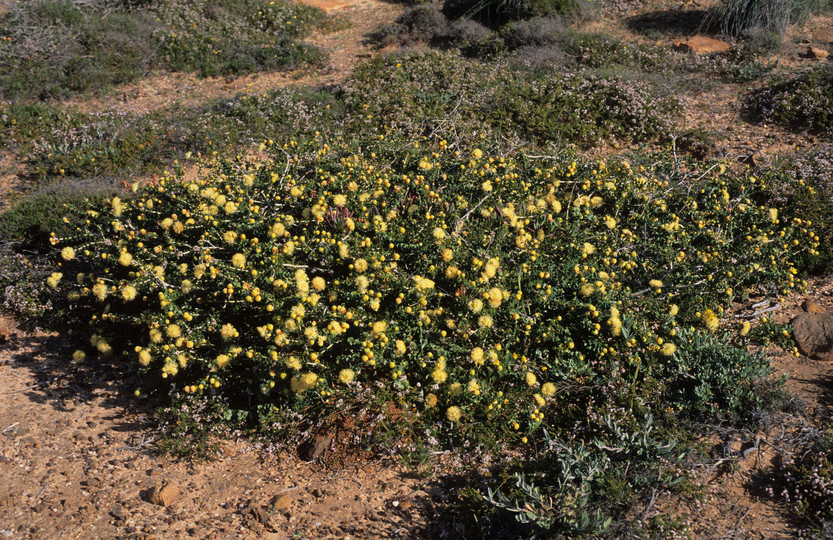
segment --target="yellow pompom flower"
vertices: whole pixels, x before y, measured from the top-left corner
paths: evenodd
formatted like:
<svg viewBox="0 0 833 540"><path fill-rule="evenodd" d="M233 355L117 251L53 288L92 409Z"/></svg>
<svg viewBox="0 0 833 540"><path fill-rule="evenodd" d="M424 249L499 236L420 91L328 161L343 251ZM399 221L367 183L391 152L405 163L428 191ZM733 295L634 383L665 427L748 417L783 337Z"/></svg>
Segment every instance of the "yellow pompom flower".
<svg viewBox="0 0 833 540"><path fill-rule="evenodd" d="M462 413L459 407L455 406L452 406L447 409L446 414L447 419L452 422L456 422L460 420L462 416Z"/></svg>
<svg viewBox="0 0 833 540"><path fill-rule="evenodd" d="M362 258L360 258L355 260L353 265L356 272L361 273L365 272L368 268L368 264L366 260Z"/></svg>
<svg viewBox="0 0 833 540"><path fill-rule="evenodd" d="M661 346L660 353L664 356L671 356L675 353L677 349L676 345L670 342L666 342Z"/></svg>
<svg viewBox="0 0 833 540"><path fill-rule="evenodd" d="M444 262L450 262L453 258L454 254L452 250L449 248L447 248L442 251L441 256Z"/></svg>
<svg viewBox="0 0 833 540"><path fill-rule="evenodd" d="M223 354L219 354L216 358L216 363L217 367L221 369L228 365L231 359L229 355Z"/></svg>
<svg viewBox="0 0 833 540"><path fill-rule="evenodd" d="M75 252L73 248L69 246L63 248L61 252L61 256L64 260L69 261L75 258Z"/></svg>
<svg viewBox="0 0 833 540"><path fill-rule="evenodd" d="M63 276L63 274L58 272L54 272L46 279L46 283L52 288L57 288L58 284Z"/></svg>
<svg viewBox="0 0 833 540"><path fill-rule="evenodd" d="M447 379L447 373L443 370L438 369L433 371L431 375L432 379L437 383L444 383Z"/></svg>
<svg viewBox="0 0 833 540"><path fill-rule="evenodd" d="M586 283L581 286L579 290L579 294L583 297L588 297L592 295L595 291L595 287L592 284Z"/></svg>
<svg viewBox="0 0 833 540"><path fill-rule="evenodd" d="M121 289L121 294L122 298L126 301L131 301L137 297L137 291L133 285L127 285Z"/></svg>
<svg viewBox="0 0 833 540"><path fill-rule="evenodd" d="M436 395L432 393L430 393L426 395L425 399L425 403L428 408L432 408L436 406L438 402L438 399Z"/></svg>
<svg viewBox="0 0 833 540"><path fill-rule="evenodd" d="M648 285L653 289L659 289L663 287L663 283L661 280L655 279L651 279L653 280L649 280Z"/></svg>
<svg viewBox="0 0 833 540"><path fill-rule="evenodd" d="M472 360L478 366L482 364L484 360L484 350L480 347L476 347L471 350L470 356Z"/></svg>
<svg viewBox="0 0 833 540"><path fill-rule="evenodd" d="M487 315L483 315L479 317L478 321L478 325L482 328L491 328L493 325L493 320L491 316Z"/></svg>
<svg viewBox="0 0 833 540"><path fill-rule="evenodd" d="M535 374L531 372L527 372L525 376L525 381L528 386L532 387L537 385L537 378Z"/></svg>
<svg viewBox="0 0 833 540"><path fill-rule="evenodd" d="M223 339L227 341L235 338L239 336L238 331L230 324L224 324L221 328L220 332Z"/></svg>
<svg viewBox="0 0 833 540"><path fill-rule="evenodd" d="M326 284L325 280L321 277L316 277L312 279L312 286L314 290L318 291L322 291L326 288Z"/></svg>
<svg viewBox="0 0 833 540"><path fill-rule="evenodd" d="M72 356L73 361L77 363L81 363L82 362L86 359L86 355L84 351L80 350L75 350Z"/></svg>
<svg viewBox="0 0 833 540"><path fill-rule="evenodd" d="M480 299L472 299L468 304L468 306L471 311L476 314L480 312L483 308L484 304L483 303Z"/></svg>
<svg viewBox="0 0 833 540"><path fill-rule="evenodd" d="M226 243L231 244L235 242L238 236L236 232L232 231L228 231L223 234L223 239Z"/></svg>
<svg viewBox="0 0 833 540"><path fill-rule="evenodd" d="M474 379L471 379L467 385L467 391L476 395L480 394L481 387L478 381Z"/></svg>
<svg viewBox="0 0 833 540"><path fill-rule="evenodd" d="M377 338L381 336L381 334L385 332L387 328L387 322L383 321L378 321L373 323L371 329L373 336Z"/></svg>
<svg viewBox="0 0 833 540"><path fill-rule="evenodd" d="M290 382L290 385L293 392L300 394L310 389L314 388L318 380L318 376L313 373L306 373L298 377L293 377Z"/></svg>
<svg viewBox="0 0 833 540"><path fill-rule="evenodd" d="M751 323L748 321L744 321L741 323L741 327L738 333L742 336L747 336L749 333L751 329Z"/></svg>
<svg viewBox="0 0 833 540"><path fill-rule="evenodd" d="M346 205L347 200L345 195L341 194L338 194L333 196L333 205L342 207Z"/></svg>
<svg viewBox="0 0 833 540"><path fill-rule="evenodd" d="M708 331L713 332L718 328L719 324L719 319L717 315L709 309L702 313L701 319Z"/></svg>
<svg viewBox="0 0 833 540"><path fill-rule="evenodd" d="M483 152L481 149L477 148L472 151L472 157L476 160L480 160L483 156Z"/></svg>
<svg viewBox="0 0 833 540"><path fill-rule="evenodd" d="M553 397L556 393L557 390L555 385L551 382L547 382L542 385L541 390L541 394L545 397Z"/></svg>
<svg viewBox="0 0 833 540"><path fill-rule="evenodd" d="M109 292L107 286L102 283L97 283L92 287L92 291L98 300L102 301L108 296Z"/></svg>
<svg viewBox="0 0 833 540"><path fill-rule="evenodd" d="M503 298L503 291L500 289L495 287L488 291L488 305L493 308L497 308L501 305Z"/></svg>
<svg viewBox="0 0 833 540"><path fill-rule="evenodd" d="M129 253L125 251L123 251L119 256L119 263L123 266L129 266L132 264L133 260L133 256Z"/></svg>
<svg viewBox="0 0 833 540"><path fill-rule="evenodd" d="M175 339L181 336L181 331L180 327L176 324L171 324L166 327L166 335L171 338Z"/></svg>
<svg viewBox="0 0 833 540"><path fill-rule="evenodd" d="M459 396L461 393L462 395L463 387L461 383L455 382L450 385L448 390L450 395L453 396Z"/></svg>
<svg viewBox="0 0 833 540"><path fill-rule="evenodd" d="M239 269L245 268L246 263L246 258L243 254L239 253L235 253L232 257L231 261L233 266Z"/></svg>
<svg viewBox="0 0 833 540"><path fill-rule="evenodd" d="M139 351L138 358L140 365L145 366L145 367L149 365L152 359L152 357L149 351L144 349Z"/></svg>
<svg viewBox="0 0 833 540"><path fill-rule="evenodd" d="M676 316L678 314L679 310L679 306L675 304L671 304L669 308L668 314L672 317Z"/></svg>
<svg viewBox="0 0 833 540"><path fill-rule="evenodd" d="M445 230L440 227L435 227L432 232L433 237L438 240L442 240L446 238L446 234Z"/></svg>
<svg viewBox="0 0 833 540"><path fill-rule="evenodd" d="M355 377L355 373L352 369L346 368L340 371L338 376L340 381L344 384L349 384L353 382Z"/></svg>
<svg viewBox="0 0 833 540"><path fill-rule="evenodd" d="M533 398L537 406L541 407L545 405L546 403L545 399L543 398L541 394L537 393L533 395Z"/></svg>
<svg viewBox="0 0 833 540"><path fill-rule="evenodd" d="M163 340L163 336L160 330L154 328L149 331L149 338L152 343L159 343Z"/></svg>
<svg viewBox="0 0 833 540"><path fill-rule="evenodd" d="M401 340L396 340L395 343L396 350L399 355L404 355L407 349L406 344Z"/></svg>

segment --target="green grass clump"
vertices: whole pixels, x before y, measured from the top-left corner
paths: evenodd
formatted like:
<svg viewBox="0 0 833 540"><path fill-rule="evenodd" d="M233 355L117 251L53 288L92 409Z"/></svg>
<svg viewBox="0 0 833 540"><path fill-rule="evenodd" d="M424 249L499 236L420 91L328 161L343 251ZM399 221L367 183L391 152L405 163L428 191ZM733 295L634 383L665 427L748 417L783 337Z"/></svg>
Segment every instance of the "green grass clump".
<svg viewBox="0 0 833 540"><path fill-rule="evenodd" d="M752 121L781 124L796 130L804 130L815 133L828 139L833 138L833 83L833 68L829 65L820 65L789 78L782 78L750 94L745 101L746 113Z"/></svg>
<svg viewBox="0 0 833 540"><path fill-rule="evenodd" d="M328 20L321 10L281 0L273 1L257 0L210 2L148 2L138 6L116 5L100 0L81 2L66 0L22 0L0 19L0 99L61 99L77 93L94 91L137 80L154 70L162 69L195 72L202 76L229 75L267 70L293 69L309 65L319 65L325 57L321 51L300 41L311 29L327 27Z"/></svg>
<svg viewBox="0 0 833 540"><path fill-rule="evenodd" d="M701 26L708 28L716 28L728 36L740 37L749 32L762 30L779 34L783 34L789 25L796 24L802 24L813 14L828 8L830 3L826 0L724 0L709 9Z"/></svg>

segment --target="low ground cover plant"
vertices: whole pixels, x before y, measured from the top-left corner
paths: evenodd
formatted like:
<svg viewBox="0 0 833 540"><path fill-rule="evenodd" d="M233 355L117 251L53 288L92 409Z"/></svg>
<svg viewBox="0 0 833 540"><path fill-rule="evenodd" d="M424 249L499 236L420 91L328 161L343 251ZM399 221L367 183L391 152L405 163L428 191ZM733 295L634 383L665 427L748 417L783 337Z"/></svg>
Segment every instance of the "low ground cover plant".
<svg viewBox="0 0 833 540"><path fill-rule="evenodd" d="M748 116L752 121L781 124L794 129L816 133L828 140L833 137L833 67L823 64L792 76L778 79L760 89L753 92L746 98L745 109Z"/></svg>
<svg viewBox="0 0 833 540"><path fill-rule="evenodd" d="M202 76L227 75L266 70L291 69L321 63L323 52L299 40L312 29L326 26L328 20L322 11L293 2L256 0L212 2L144 2L136 5L98 0L91 2L64 0L21 0L0 18L0 99L41 99L62 98L75 93L101 89L136 80L153 70L162 69L195 72Z"/></svg>
<svg viewBox="0 0 833 540"><path fill-rule="evenodd" d="M140 392L172 393L218 404L232 419L267 429L290 419L293 425L315 426L341 409L396 416L399 425L429 444L466 448L544 448L539 459L552 459L571 475L558 480L526 469L515 490L492 491L489 500L541 529L574 534L604 530L622 509L607 499L620 491L600 488L613 480L635 494L673 477L639 474L660 455L672 462L677 418L747 417L762 405L747 390L769 370L759 357L731 352L732 366L706 366L714 356L703 352L715 333L743 335L750 330L720 317L730 300L752 286L785 293L802 284L795 265L814 253L818 238L802 219L788 219L762 204L766 179L736 176L721 163L674 165L668 156L640 164L621 159L588 161L567 153L547 159L502 156L477 147L455 148L444 140L416 143L390 136L357 144L319 139L273 146L269 163L218 160L192 182L171 176L89 207L83 219L68 216L74 230L51 236L55 257L38 289L57 315L93 331L72 356L79 362L102 355L121 358L145 378ZM522 501L538 493L547 504L528 514ZM7 299L24 284L4 282ZM623 462L632 475L621 476Z"/></svg>

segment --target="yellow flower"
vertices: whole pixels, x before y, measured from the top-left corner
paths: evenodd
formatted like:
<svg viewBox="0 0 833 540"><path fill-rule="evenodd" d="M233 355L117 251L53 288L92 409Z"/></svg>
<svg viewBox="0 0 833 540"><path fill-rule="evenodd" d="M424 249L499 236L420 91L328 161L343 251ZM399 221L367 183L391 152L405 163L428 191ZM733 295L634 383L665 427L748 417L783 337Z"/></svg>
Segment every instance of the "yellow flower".
<svg viewBox="0 0 833 540"><path fill-rule="evenodd" d="M482 182L481 187L482 191L487 192L487 193L492 191L493 190L493 186L490 180L484 180L486 181Z"/></svg>
<svg viewBox="0 0 833 540"><path fill-rule="evenodd" d="M378 338L387 328L387 322L383 321L378 321L373 323L371 328L373 336Z"/></svg>
<svg viewBox="0 0 833 540"><path fill-rule="evenodd" d="M191 291L193 285L191 281L186 279L181 282L181 289L183 293L187 293Z"/></svg>
<svg viewBox="0 0 833 540"><path fill-rule="evenodd" d="M483 156L483 151L478 148L477 148L472 151L472 157L476 160L480 160Z"/></svg>
<svg viewBox="0 0 833 540"><path fill-rule="evenodd" d="M428 408L432 408L436 406L438 401L438 399L436 395L432 393L430 393L426 395L425 399L425 403Z"/></svg>
<svg viewBox="0 0 833 540"><path fill-rule="evenodd" d="M596 249L594 245L590 243L586 242L585 242L582 247L582 253L586 255L591 255L595 253Z"/></svg>
<svg viewBox="0 0 833 540"><path fill-rule="evenodd" d="M237 210L237 206L234 202L228 201L224 206L224 211L228 214L232 214L236 212Z"/></svg>
<svg viewBox="0 0 833 540"><path fill-rule="evenodd" d="M396 340L395 343L396 350L397 352L400 356L405 354L406 350L407 350L406 345L403 340Z"/></svg>
<svg viewBox="0 0 833 540"><path fill-rule="evenodd" d="M491 328L493 325L493 321L492 317L487 314L488 315L483 315L479 317L478 322L479 326L483 328Z"/></svg>
<svg viewBox="0 0 833 540"><path fill-rule="evenodd" d="M455 406L450 406L446 412L446 418L452 422L456 422L460 420L462 416L462 413L459 407Z"/></svg>
<svg viewBox="0 0 833 540"><path fill-rule="evenodd" d="M438 369L434 371L433 371L431 375L432 379L437 383L442 383L446 381L447 379L447 374L448 373L443 370Z"/></svg>
<svg viewBox="0 0 833 540"><path fill-rule="evenodd" d="M92 289L93 294L101 301L105 299L109 293L107 286L102 283L96 283Z"/></svg>
<svg viewBox="0 0 833 540"><path fill-rule="evenodd" d="M433 237L438 240L443 240L446 236L446 232L440 227L435 227L432 232Z"/></svg>
<svg viewBox="0 0 833 540"><path fill-rule="evenodd" d="M479 299L472 299L468 304L469 309L474 313L476 314L480 312L483 308L483 302Z"/></svg>
<svg viewBox="0 0 833 540"><path fill-rule="evenodd" d="M663 287L663 283L661 280L655 279L653 279L648 281L648 286L654 289L659 289Z"/></svg>
<svg viewBox="0 0 833 540"><path fill-rule="evenodd" d="M445 274L448 279L453 279L457 278L460 274L460 271L458 267L454 266L450 266L445 270Z"/></svg>
<svg viewBox="0 0 833 540"><path fill-rule="evenodd" d="M144 349L138 353L138 358L140 365L145 366L145 367L149 365L152 359L150 352Z"/></svg>
<svg viewBox="0 0 833 540"><path fill-rule="evenodd" d="M670 342L667 342L662 345L660 352L663 356L671 356L677 351L676 345Z"/></svg>
<svg viewBox="0 0 833 540"><path fill-rule="evenodd" d="M476 347L472 349L470 355L471 359L475 362L476 365L482 365L484 357L484 350L480 347Z"/></svg>
<svg viewBox="0 0 833 540"><path fill-rule="evenodd" d="M56 288L59 282L63 276L63 273L55 272L50 275L46 280L47 284L52 288ZM106 297L106 291L105 294ZM95 287L94 290L95 292Z"/></svg>
<svg viewBox="0 0 833 540"><path fill-rule="evenodd" d="M772 222L777 222L778 218L778 210L775 208L770 208L768 212L769 213L769 217Z"/></svg>
<svg viewBox="0 0 833 540"><path fill-rule="evenodd" d="M579 290L579 294L584 297L588 297L594 293L596 289L595 288L592 284L586 283L581 286Z"/></svg>
<svg viewBox="0 0 833 540"><path fill-rule="evenodd" d="M533 395L534 402L535 401L537 406L541 407L545 405L546 403L545 399L543 398L541 394L537 393Z"/></svg>
<svg viewBox="0 0 833 540"><path fill-rule="evenodd" d="M742 336L747 336L749 333L751 329L751 323L748 321L744 321L741 323L741 327L738 333Z"/></svg>
<svg viewBox="0 0 833 540"><path fill-rule="evenodd" d="M547 382L542 385L541 390L541 394L545 397L553 397L556 393L557 390L555 385L551 382Z"/></svg>
<svg viewBox="0 0 833 540"><path fill-rule="evenodd" d="M456 383L452 383L449 387L449 394L452 396L458 396L462 393L463 389L463 387L461 383L454 382Z"/></svg>
<svg viewBox="0 0 833 540"><path fill-rule="evenodd" d="M181 336L181 331L180 327L176 324L171 324L166 327L166 335L171 338L175 339Z"/></svg>
<svg viewBox="0 0 833 540"><path fill-rule="evenodd" d="M217 367L221 369L228 365L231 359L229 355L223 354L219 354L216 358L216 363Z"/></svg>
<svg viewBox="0 0 833 540"><path fill-rule="evenodd" d="M616 221L613 217L609 216L605 216L604 221L605 226L609 229L614 229L616 226Z"/></svg>
<svg viewBox="0 0 833 540"><path fill-rule="evenodd" d="M361 273L365 272L368 268L368 264L366 260L362 258L361 258L354 260L354 268L356 272Z"/></svg>
<svg viewBox="0 0 833 540"><path fill-rule="evenodd" d="M119 263L123 266L130 266L133 261L133 256L129 253L125 251L123 251L119 256Z"/></svg>
<svg viewBox="0 0 833 540"><path fill-rule="evenodd" d="M296 393L300 394L312 388L314 388L318 380L318 376L313 373L306 373L298 377L293 377L290 382L291 389Z"/></svg>
<svg viewBox="0 0 833 540"><path fill-rule="evenodd" d="M270 235L274 235L275 237L279 237L283 236L286 230L285 226L280 222L276 222L271 226L270 231Z"/></svg>
<svg viewBox="0 0 833 540"><path fill-rule="evenodd" d="M235 242L238 236L236 232L232 231L228 231L223 234L223 238L226 243L231 244Z"/></svg>
<svg viewBox="0 0 833 540"><path fill-rule="evenodd" d="M290 195L295 198L296 198L300 197L303 193L303 192L299 187L295 186L293 186L290 190Z"/></svg>
<svg viewBox="0 0 833 540"><path fill-rule="evenodd" d="M73 248L69 246L63 248L61 252L61 256L64 260L69 261L75 258L75 252Z"/></svg>
<svg viewBox="0 0 833 540"><path fill-rule="evenodd" d="M488 290L488 305L493 308L497 308L501 305L503 298L503 291L496 287Z"/></svg>
<svg viewBox="0 0 833 540"><path fill-rule="evenodd" d="M73 361L77 363L81 363L85 360L86 356L85 352L81 350L75 350L72 356Z"/></svg>
<svg viewBox="0 0 833 540"><path fill-rule="evenodd" d="M320 277L315 277L312 281L312 287L317 291L322 291L326 288L326 283L324 279Z"/></svg>
<svg viewBox="0 0 833 540"><path fill-rule="evenodd" d="M349 384L353 382L355 377L355 373L352 369L346 368L340 371L338 376L340 381L345 384Z"/></svg>
<svg viewBox="0 0 833 540"><path fill-rule="evenodd" d="M701 315L701 319L707 329L711 332L715 331L719 325L719 319L717 315L713 313L709 308Z"/></svg>
<svg viewBox="0 0 833 540"><path fill-rule="evenodd" d="M525 381L527 385L531 387L537 385L537 378L535 374L531 372L527 372L525 376Z"/></svg>
<svg viewBox="0 0 833 540"><path fill-rule="evenodd" d="M671 304L668 312L671 317L673 317L677 315L679 311L679 306L675 304Z"/></svg>
<svg viewBox="0 0 833 540"><path fill-rule="evenodd" d="M447 248L443 250L441 255L444 262L450 262L453 258L454 254L452 250L449 248Z"/></svg>
<svg viewBox="0 0 833 540"><path fill-rule="evenodd" d="M612 317L607 320L609 327L610 325L612 335L617 336L621 335L622 322L619 317Z"/></svg>
<svg viewBox="0 0 833 540"><path fill-rule="evenodd" d="M193 270L193 275L195 279L197 279L201 278L204 274L206 270L206 266L204 264L200 264L196 266L195 266Z"/></svg>
<svg viewBox="0 0 833 540"><path fill-rule="evenodd" d="M230 324L224 324L221 328L220 334L223 339L227 341L235 338L239 336L238 331Z"/></svg>
<svg viewBox="0 0 833 540"><path fill-rule="evenodd" d="M240 269L244 268L246 264L246 258L243 254L239 253L235 253L232 257L231 261L233 266Z"/></svg>
<svg viewBox="0 0 833 540"><path fill-rule="evenodd" d="M413 279L415 282L417 289L421 292L425 292L434 288L435 282L427 278L419 276L414 276Z"/></svg>
<svg viewBox="0 0 833 540"><path fill-rule="evenodd" d="M131 285L127 285L121 289L121 294L122 298L126 301L132 301L137 295L137 290Z"/></svg>
<svg viewBox="0 0 833 540"><path fill-rule="evenodd" d="M163 340L163 336L160 330L154 328L149 331L149 338L152 343L159 343Z"/></svg>
<svg viewBox="0 0 833 540"><path fill-rule="evenodd" d="M112 352L112 348L107 341L102 339L97 342L96 347L99 353L105 356L109 356Z"/></svg>
<svg viewBox="0 0 833 540"><path fill-rule="evenodd" d="M338 194L333 196L333 204L336 206L345 206L347 201L346 196L341 194Z"/></svg>
<svg viewBox="0 0 833 540"><path fill-rule="evenodd" d="M467 385L467 390L471 393L475 394L476 395L480 393L481 387L478 381L474 379L471 379Z"/></svg>

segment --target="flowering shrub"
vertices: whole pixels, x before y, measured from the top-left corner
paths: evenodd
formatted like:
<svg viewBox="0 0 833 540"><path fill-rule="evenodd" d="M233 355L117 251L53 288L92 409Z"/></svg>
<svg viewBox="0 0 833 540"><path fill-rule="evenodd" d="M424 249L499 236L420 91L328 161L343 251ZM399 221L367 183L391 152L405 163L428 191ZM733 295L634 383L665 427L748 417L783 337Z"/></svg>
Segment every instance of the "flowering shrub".
<svg viewBox="0 0 833 540"><path fill-rule="evenodd" d="M374 387L395 397L398 406L457 438L507 434L513 441L578 422L592 425L605 413L629 424L660 404L663 381L655 378L660 363L677 353L677 325L691 324L708 333L720 326L721 307L745 286L776 281L784 292L798 285L789 258L816 245L799 220L782 224L776 212L753 203L760 186L754 179L732 180L716 165L694 177L669 177L665 171L636 168L623 160L580 164L568 156L548 163L486 156L479 148L459 157L441 142L432 150L390 151L391 146L339 151L324 146L310 155L291 144L271 163L221 162L198 181L183 182L171 177L88 212L89 223L72 236L54 239L62 264L50 283L93 330L87 350L123 355L154 380L167 379L190 394L221 395L260 407L297 407L314 402L327 410Z"/></svg>

